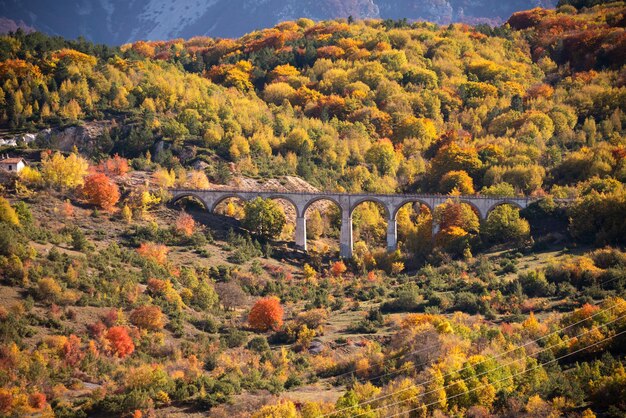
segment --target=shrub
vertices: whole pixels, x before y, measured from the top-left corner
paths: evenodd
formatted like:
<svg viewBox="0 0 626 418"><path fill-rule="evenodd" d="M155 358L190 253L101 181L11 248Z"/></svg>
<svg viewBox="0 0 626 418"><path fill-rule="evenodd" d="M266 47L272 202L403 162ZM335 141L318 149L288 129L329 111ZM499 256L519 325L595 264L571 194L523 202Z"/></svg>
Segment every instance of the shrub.
<svg viewBox="0 0 626 418"><path fill-rule="evenodd" d="M343 261L337 261L332 265L331 270L331 274L335 277L341 277L343 273L347 272L347 267Z"/></svg>
<svg viewBox="0 0 626 418"><path fill-rule="evenodd" d="M243 346L246 342L248 338L248 334L243 331L239 330L235 328L229 328L226 333L220 336L220 338L224 345L229 348L234 348Z"/></svg>
<svg viewBox="0 0 626 418"><path fill-rule="evenodd" d="M268 297L257 301L249 313L248 320L250 327L258 331L278 330L282 325L284 312L279 299L276 297Z"/></svg>
<svg viewBox="0 0 626 418"><path fill-rule="evenodd" d="M154 331L162 329L164 326L164 316L160 308L155 306L143 306L135 309L131 312L129 319L132 324L140 328Z"/></svg>
<svg viewBox="0 0 626 418"><path fill-rule="evenodd" d="M270 350L270 348L269 344L267 340L268 339L263 336L256 336L249 341L246 347L250 350L260 353L266 352Z"/></svg>
<svg viewBox="0 0 626 418"><path fill-rule="evenodd" d="M409 312L417 310L423 299L418 286L412 282L404 285L397 291L396 296L392 301L386 302L381 306L381 312Z"/></svg>
<svg viewBox="0 0 626 418"><path fill-rule="evenodd" d="M169 250L165 245L147 242L141 244L137 251L141 256L158 264L163 265L167 260L167 254Z"/></svg>
<svg viewBox="0 0 626 418"><path fill-rule="evenodd" d="M37 287L37 295L39 299L48 303L54 303L59 301L61 297L62 293L62 289L55 279L48 277L39 280Z"/></svg>
<svg viewBox="0 0 626 418"><path fill-rule="evenodd" d="M208 309L217 305L219 301L218 295L213 286L205 282L201 282L193 291L193 295L191 299L192 303L201 309Z"/></svg>
<svg viewBox="0 0 626 418"><path fill-rule="evenodd" d="M544 297L552 295L556 290L555 285L550 283L546 280L545 274L541 271L530 271L526 273L520 274L518 279L525 293L531 297Z"/></svg>
<svg viewBox="0 0 626 418"><path fill-rule="evenodd" d="M176 231L185 236L189 237L193 235L195 228L195 222L192 216L186 213L182 212L176 219Z"/></svg>
<svg viewBox="0 0 626 418"><path fill-rule="evenodd" d="M129 355L134 351L135 347L133 341L128 332L128 328L123 326L116 326L109 329L106 334L106 338L110 345L110 349L112 354L119 358L123 358Z"/></svg>

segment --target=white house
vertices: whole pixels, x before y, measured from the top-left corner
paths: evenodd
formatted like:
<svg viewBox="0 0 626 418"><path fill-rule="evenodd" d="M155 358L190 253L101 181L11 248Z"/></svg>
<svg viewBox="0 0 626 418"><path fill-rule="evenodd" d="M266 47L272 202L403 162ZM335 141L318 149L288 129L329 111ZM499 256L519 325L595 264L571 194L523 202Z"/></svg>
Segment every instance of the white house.
<svg viewBox="0 0 626 418"><path fill-rule="evenodd" d="M19 173L26 165L25 161L19 157L9 158L7 154L6 156L0 156L0 170L7 172Z"/></svg>

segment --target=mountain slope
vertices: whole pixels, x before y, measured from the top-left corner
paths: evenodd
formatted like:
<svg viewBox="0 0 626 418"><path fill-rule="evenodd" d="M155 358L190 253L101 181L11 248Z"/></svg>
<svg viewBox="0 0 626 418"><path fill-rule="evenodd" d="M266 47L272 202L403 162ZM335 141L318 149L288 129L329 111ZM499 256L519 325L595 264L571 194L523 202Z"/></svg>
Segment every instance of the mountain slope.
<svg viewBox="0 0 626 418"><path fill-rule="evenodd" d="M555 0L518 0L503 2L492 0L428 0L421 2L406 0L227 0L182 0L174 2L163 0L144 0L129 2L118 0L77 1L63 0L52 2L44 0L8 0L0 3L0 15L15 20L20 20L46 33L61 35L68 38L83 36L92 41L110 44L118 44L143 39L153 40L202 35L225 37L235 37L256 29L271 26L281 21L304 17L318 20L352 16L356 18L406 18L410 20L423 19L445 24L455 21L472 21L502 22L513 12L538 6L550 7L554 5Z"/></svg>

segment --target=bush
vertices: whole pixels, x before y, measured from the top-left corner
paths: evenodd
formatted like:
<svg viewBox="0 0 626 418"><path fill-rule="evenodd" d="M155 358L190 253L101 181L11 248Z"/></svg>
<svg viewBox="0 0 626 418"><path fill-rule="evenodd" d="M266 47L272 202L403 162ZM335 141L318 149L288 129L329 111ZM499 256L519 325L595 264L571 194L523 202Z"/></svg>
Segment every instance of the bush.
<svg viewBox="0 0 626 418"><path fill-rule="evenodd" d="M270 350L270 348L269 344L267 340L264 336L256 336L249 341L246 347L250 350L260 353L266 352Z"/></svg>
<svg viewBox="0 0 626 418"><path fill-rule="evenodd" d="M465 312L471 314L475 314L479 312L481 306L477 295L469 292L461 292L456 295L455 300L454 309Z"/></svg>
<svg viewBox="0 0 626 418"><path fill-rule="evenodd" d="M226 333L220 336L220 339L225 346L229 348L234 348L243 346L246 342L248 338L248 334L246 332L239 330L235 328L230 328L226 330Z"/></svg>
<svg viewBox="0 0 626 418"><path fill-rule="evenodd" d="M164 326L164 317L160 308L155 306L144 306L136 308L132 311L129 318L131 323L136 326L143 329L154 331L162 329Z"/></svg>
<svg viewBox="0 0 626 418"><path fill-rule="evenodd" d="M546 297L554 294L556 290L555 284L548 283L544 273L540 271L530 271L519 275L518 279L523 289L524 293L530 297Z"/></svg>
<svg viewBox="0 0 626 418"><path fill-rule="evenodd" d="M419 307L423 300L419 287L413 283L409 283L402 286L396 293L396 297L391 301L383 303L381 307L381 312L410 312L418 310Z"/></svg>
<svg viewBox="0 0 626 418"><path fill-rule="evenodd" d="M55 303L59 301L61 297L62 293L62 289L55 279L48 277L47 278L43 278L38 281L37 290L37 297L41 300L47 303Z"/></svg>

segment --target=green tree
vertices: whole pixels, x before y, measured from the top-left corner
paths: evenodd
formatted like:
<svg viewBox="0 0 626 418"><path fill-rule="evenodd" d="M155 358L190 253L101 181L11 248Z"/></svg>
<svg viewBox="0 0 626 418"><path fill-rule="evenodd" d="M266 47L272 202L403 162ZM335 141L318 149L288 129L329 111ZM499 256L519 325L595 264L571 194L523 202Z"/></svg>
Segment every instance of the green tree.
<svg viewBox="0 0 626 418"><path fill-rule="evenodd" d="M270 199L263 199L259 197L246 203L244 208L245 214L242 224L246 229L259 236L265 238L273 238L277 236L281 233L282 229L286 222L286 217L281 207L274 201Z"/></svg>
<svg viewBox="0 0 626 418"><path fill-rule="evenodd" d="M380 175L394 174L398 166L398 162L393 145L388 139L383 139L378 141L370 147L365 156L366 161L376 167Z"/></svg>
<svg viewBox="0 0 626 418"><path fill-rule="evenodd" d="M518 243L528 238L530 231L530 227L528 221L520 217L519 209L507 204L496 207L490 214L482 227L483 234L487 241L494 243L501 243L514 242Z"/></svg>

